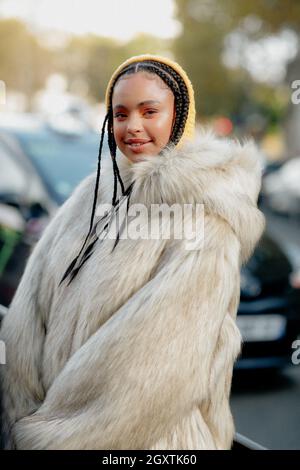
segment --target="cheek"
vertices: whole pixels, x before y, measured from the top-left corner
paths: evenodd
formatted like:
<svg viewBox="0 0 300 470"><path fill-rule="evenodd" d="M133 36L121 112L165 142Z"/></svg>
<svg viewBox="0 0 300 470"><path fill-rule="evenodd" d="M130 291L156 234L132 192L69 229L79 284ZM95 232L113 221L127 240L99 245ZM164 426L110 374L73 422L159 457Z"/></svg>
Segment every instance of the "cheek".
<svg viewBox="0 0 300 470"><path fill-rule="evenodd" d="M152 130L158 138L159 137L161 141L163 139L166 144L171 134L172 126L173 116L168 113L163 113L154 121L153 122L152 126Z"/></svg>
<svg viewBox="0 0 300 470"><path fill-rule="evenodd" d="M114 127L113 131L115 140L117 143L120 142L120 141L122 137L124 132L123 130L123 126L118 123L114 123Z"/></svg>

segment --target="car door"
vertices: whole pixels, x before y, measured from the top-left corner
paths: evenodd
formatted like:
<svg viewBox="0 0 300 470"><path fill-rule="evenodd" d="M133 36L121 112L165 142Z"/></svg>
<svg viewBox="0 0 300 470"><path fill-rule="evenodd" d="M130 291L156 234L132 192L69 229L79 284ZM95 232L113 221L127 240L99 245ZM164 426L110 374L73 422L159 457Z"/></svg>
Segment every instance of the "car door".
<svg viewBox="0 0 300 470"><path fill-rule="evenodd" d="M0 304L8 306L11 300L23 271L30 249L30 245L25 241L24 234L26 226L24 199L29 182L26 173L21 164L5 144L0 139Z"/></svg>

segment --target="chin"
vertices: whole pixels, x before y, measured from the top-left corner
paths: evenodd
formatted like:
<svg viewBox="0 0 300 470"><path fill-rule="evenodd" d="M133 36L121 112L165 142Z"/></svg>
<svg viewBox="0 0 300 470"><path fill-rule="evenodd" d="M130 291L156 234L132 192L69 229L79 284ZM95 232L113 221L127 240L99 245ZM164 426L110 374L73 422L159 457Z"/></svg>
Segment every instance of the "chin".
<svg viewBox="0 0 300 470"><path fill-rule="evenodd" d="M136 162L143 161L145 158L150 157L155 157L156 155L157 154L141 153L133 153L133 152L129 154L127 152L125 155L130 161L134 163Z"/></svg>
<svg viewBox="0 0 300 470"><path fill-rule="evenodd" d="M126 155L126 156L131 162L135 163L141 161L142 161L146 158L144 157L149 157L149 155L147 154L142 153L140 154L130 155Z"/></svg>

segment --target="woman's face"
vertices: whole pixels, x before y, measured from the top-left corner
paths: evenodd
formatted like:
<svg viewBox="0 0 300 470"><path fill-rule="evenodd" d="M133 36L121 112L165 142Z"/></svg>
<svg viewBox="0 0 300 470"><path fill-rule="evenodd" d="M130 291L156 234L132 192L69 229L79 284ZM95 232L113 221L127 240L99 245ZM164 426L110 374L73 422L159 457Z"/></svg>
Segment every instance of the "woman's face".
<svg viewBox="0 0 300 470"><path fill-rule="evenodd" d="M174 118L174 96L172 92L157 75L150 75L142 71L123 78L118 81L115 86L112 97L113 119L113 130L116 143L121 152L130 160L134 162L141 160L144 155L157 155L160 151L169 141L171 134Z"/></svg>

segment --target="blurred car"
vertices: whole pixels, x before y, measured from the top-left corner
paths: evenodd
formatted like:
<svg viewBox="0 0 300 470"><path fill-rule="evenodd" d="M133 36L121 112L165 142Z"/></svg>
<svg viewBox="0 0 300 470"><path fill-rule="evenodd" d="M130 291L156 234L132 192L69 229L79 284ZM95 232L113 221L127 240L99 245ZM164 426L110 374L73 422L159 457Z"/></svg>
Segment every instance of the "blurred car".
<svg viewBox="0 0 300 470"><path fill-rule="evenodd" d="M300 157L297 157L280 164L278 164L278 168L276 170L276 165L273 165L274 169L272 168L266 172L263 182L263 189L264 199L266 200L267 204L273 211L283 215L300 216Z"/></svg>
<svg viewBox="0 0 300 470"><path fill-rule="evenodd" d="M0 304L8 306L13 296L32 248L40 236L49 219L81 180L94 169L98 153L99 137L95 132L83 131L77 128L73 129L69 121L64 126L56 120L54 125L31 116L20 116L19 122L13 119L13 125L0 123L0 166L6 170L0 174ZM296 282L292 281L293 268L283 251L268 235L264 235L251 258L241 272L241 296L237 320L244 342L242 355L236 363L236 369L255 368L279 368L291 362L292 351L291 346L300 331L300 278L298 288ZM108 153L107 145L104 149L104 155Z"/></svg>
<svg viewBox="0 0 300 470"><path fill-rule="evenodd" d="M251 258L241 272L241 293L237 319L237 323L243 338L242 354L235 365L235 369L279 369L287 365L292 364L291 360L293 352L292 345L300 333L300 274L294 271L291 263L282 248L265 232Z"/></svg>
<svg viewBox="0 0 300 470"><path fill-rule="evenodd" d="M0 303L8 307L24 270L25 265L32 248L56 210L68 197L79 182L96 168L99 143L99 134L69 116L58 116L49 120L29 114L10 115L0 114L0 198ZM102 153L107 154L107 143Z"/></svg>

